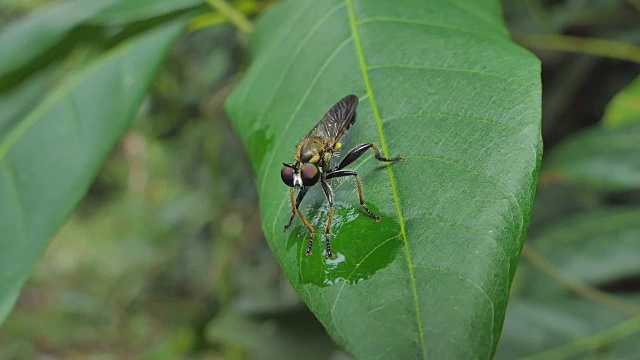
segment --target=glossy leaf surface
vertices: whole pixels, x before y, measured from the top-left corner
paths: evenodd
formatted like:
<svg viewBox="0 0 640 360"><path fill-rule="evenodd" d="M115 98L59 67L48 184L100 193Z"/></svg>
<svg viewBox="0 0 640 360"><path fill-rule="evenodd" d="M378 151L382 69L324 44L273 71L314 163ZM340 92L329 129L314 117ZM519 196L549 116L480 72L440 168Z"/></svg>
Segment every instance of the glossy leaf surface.
<svg viewBox="0 0 640 360"><path fill-rule="evenodd" d="M267 240L294 287L337 342L357 358L491 358L499 338L510 286L528 224L541 154L539 62L532 55L512 43L504 27L498 1L330 1L288 1L276 6L260 20L251 39L252 63L244 79L227 102L227 110L247 148L253 164ZM375 142L386 156L403 154L405 161L388 166L376 162L369 152L351 167L362 176L364 197L370 209L383 217L380 223L373 222L360 207L353 179L330 182L336 192L335 213L331 233L336 260L325 260L322 232L329 212L319 185L312 189L300 208L318 232L312 256L304 256L309 234L298 218L286 234L282 230L290 215L289 191L279 178L281 163L293 160L295 146L337 100L350 93L360 96L357 121L343 141L343 153L359 143Z"/></svg>

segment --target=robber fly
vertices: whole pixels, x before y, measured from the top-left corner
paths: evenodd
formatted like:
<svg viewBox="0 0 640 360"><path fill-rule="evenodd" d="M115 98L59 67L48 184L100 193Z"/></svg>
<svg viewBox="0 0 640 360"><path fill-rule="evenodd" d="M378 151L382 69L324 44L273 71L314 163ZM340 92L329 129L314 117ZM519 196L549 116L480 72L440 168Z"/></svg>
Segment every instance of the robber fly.
<svg viewBox="0 0 640 360"><path fill-rule="evenodd" d="M311 255L315 231L299 210L300 204L310 188L320 182L329 205L328 219L325 228L326 258L333 258L330 244L329 233L332 222L333 212L333 192L326 180L342 177L351 176L355 177L360 203L363 208L370 217L379 222L381 217L370 211L365 204L363 197L361 179L355 171L343 169L361 156L369 149L373 149L376 160L384 162L393 162L402 160L401 156L386 158L382 156L378 147L372 143L366 143L357 146L348 153L337 166L331 168L331 158L341 146L340 139L356 121L356 110L358 103L358 97L354 95L347 95L333 106L317 124L296 147L294 163L284 163L281 172L282 181L290 187L290 197L292 213L289 222L284 226L285 231L290 227L296 215L298 215L310 233L310 239L305 255ZM298 196L294 198L294 189L299 189Z"/></svg>

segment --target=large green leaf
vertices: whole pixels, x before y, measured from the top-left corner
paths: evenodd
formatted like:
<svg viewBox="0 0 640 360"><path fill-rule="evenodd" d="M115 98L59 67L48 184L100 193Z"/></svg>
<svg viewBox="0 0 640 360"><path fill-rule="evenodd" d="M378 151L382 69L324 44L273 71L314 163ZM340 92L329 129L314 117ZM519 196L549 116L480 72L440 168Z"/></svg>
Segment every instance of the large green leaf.
<svg viewBox="0 0 640 360"><path fill-rule="evenodd" d="M266 238L293 286L338 343L358 358L491 358L500 335L509 289L528 224L541 154L539 61L511 42L502 22L499 1L346 0L282 2L260 20L251 41L253 62L241 84L227 101L227 110L247 148L255 172ZM312 256L303 256L309 237L298 219L289 233L282 233L290 214L288 190L279 177L280 163L291 161L295 145L337 100L350 92L359 96L358 120L344 142L346 147L369 141L377 143L385 155L403 154L406 161L387 166L376 163L370 153L353 166L363 178L365 199L370 208L384 217L379 224L367 217L358 203L353 180L333 184L336 190L336 211L331 232L336 260L324 260L322 230L328 214L321 190L313 189L301 208L319 232Z"/></svg>
<svg viewBox="0 0 640 360"><path fill-rule="evenodd" d="M180 32L187 19L182 18L145 33L126 42L65 81L12 128L0 134L0 321L5 318L19 293L21 287L50 239L85 193L104 159L133 118L158 67L172 42Z"/></svg>
<svg viewBox="0 0 640 360"><path fill-rule="evenodd" d="M10 91L0 92L0 109L3 109L0 113L0 134L7 133L10 128L28 113L36 102L46 94L46 92L51 85L55 75L55 67L40 71L37 75L31 76L27 79L14 86Z"/></svg>
<svg viewBox="0 0 640 360"><path fill-rule="evenodd" d="M115 2L120 0L76 0L50 6L40 10L8 27L0 35L0 57L0 77L18 69L27 64L63 38L74 28L84 21Z"/></svg>

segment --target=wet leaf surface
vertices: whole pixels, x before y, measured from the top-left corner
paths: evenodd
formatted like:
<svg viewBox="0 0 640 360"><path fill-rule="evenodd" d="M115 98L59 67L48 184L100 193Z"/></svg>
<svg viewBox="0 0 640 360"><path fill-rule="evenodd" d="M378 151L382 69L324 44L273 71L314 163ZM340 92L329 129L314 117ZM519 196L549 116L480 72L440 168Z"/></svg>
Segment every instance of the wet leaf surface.
<svg viewBox="0 0 640 360"><path fill-rule="evenodd" d="M251 39L252 63L242 82L226 103L228 112L250 155L259 194L264 232L273 251L294 287L338 344L358 358L491 358L499 338L511 281L528 226L541 153L539 62L530 54L512 43L503 25L498 1L462 2L440 1L285 1L261 18ZM318 232L311 257L304 256L309 234L298 219L287 234L282 231L290 215L289 191L279 178L281 163L293 160L295 146L334 103L350 92L360 97L357 121L343 142L343 154L358 143L375 142L386 156L403 155L406 161L383 166L368 153L350 167L362 176L365 203L384 218L377 224L360 207L353 179L330 183L336 191L335 223L330 233L336 259L325 260L322 234L328 211L320 187L312 189L300 208Z"/></svg>

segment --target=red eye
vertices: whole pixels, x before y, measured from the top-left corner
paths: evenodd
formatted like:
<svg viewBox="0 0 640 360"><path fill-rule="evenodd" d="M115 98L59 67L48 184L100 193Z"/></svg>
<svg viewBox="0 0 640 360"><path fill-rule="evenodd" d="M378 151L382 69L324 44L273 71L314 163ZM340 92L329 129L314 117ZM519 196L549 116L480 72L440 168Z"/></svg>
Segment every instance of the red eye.
<svg viewBox="0 0 640 360"><path fill-rule="evenodd" d="M318 167L312 163L304 163L301 168L301 175L302 181L304 186L312 186L316 184L319 180L320 174Z"/></svg>
<svg viewBox="0 0 640 360"><path fill-rule="evenodd" d="M289 187L293 187L294 173L294 169L285 165L282 169L281 172L281 178L284 183Z"/></svg>

